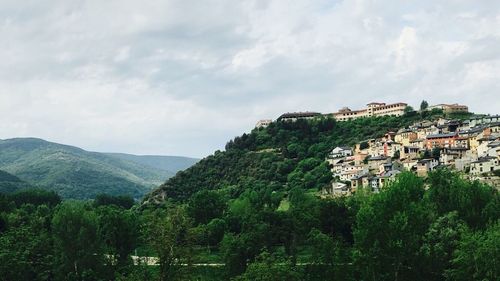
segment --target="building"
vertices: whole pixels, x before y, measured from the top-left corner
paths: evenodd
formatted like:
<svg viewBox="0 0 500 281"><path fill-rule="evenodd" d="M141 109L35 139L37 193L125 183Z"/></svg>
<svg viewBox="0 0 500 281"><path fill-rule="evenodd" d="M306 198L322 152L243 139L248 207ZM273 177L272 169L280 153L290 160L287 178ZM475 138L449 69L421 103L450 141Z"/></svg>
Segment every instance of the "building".
<svg viewBox="0 0 500 281"><path fill-rule="evenodd" d="M337 112L330 114L338 121L345 121L364 117L381 116L391 115L396 116L400 116L404 114L404 111L407 106L407 103L401 103L389 104L372 102L368 104L366 109L356 110L352 110L347 107L342 108Z"/></svg>
<svg viewBox="0 0 500 281"><path fill-rule="evenodd" d="M440 104L434 105L429 107L429 110L435 109L439 109L443 110L444 113L456 113L460 112L463 113L467 113L468 111L468 107L464 105L460 105L456 103L454 104Z"/></svg>
<svg viewBox="0 0 500 281"><path fill-rule="evenodd" d="M272 120L270 119L261 119L263 120L259 120L255 126L255 128L264 128L269 126L272 122Z"/></svg>
<svg viewBox="0 0 500 281"><path fill-rule="evenodd" d="M372 157L368 158L368 167L370 172L375 172L379 170L380 165L387 164L385 163L390 163L391 159L390 157L382 156L374 156L376 157Z"/></svg>
<svg viewBox="0 0 500 281"><path fill-rule="evenodd" d="M470 127L472 128L479 125L489 124L491 123L500 122L500 115L485 115L483 116L475 116L468 120L469 124Z"/></svg>
<svg viewBox="0 0 500 281"><path fill-rule="evenodd" d="M313 119L322 116L322 114L321 113L313 112L296 112L292 113L285 113L280 116L277 120L280 121L295 121L299 119Z"/></svg>
<svg viewBox="0 0 500 281"><path fill-rule="evenodd" d="M333 182L329 187L325 188L322 189L321 194L321 195L326 196L330 195L331 196L337 196L346 195L350 192L349 191L347 184L338 182Z"/></svg>
<svg viewBox="0 0 500 281"><path fill-rule="evenodd" d="M403 159L414 159L418 157L420 153L420 147L416 146L403 146L400 151L400 158Z"/></svg>
<svg viewBox="0 0 500 281"><path fill-rule="evenodd" d="M456 141L458 137L458 134L454 133L450 133L446 134L441 134L427 135L425 143L425 147L430 150L437 147L439 148L443 148L454 147Z"/></svg>
<svg viewBox="0 0 500 281"><path fill-rule="evenodd" d="M408 129L403 129L405 130L400 130L395 136L395 141L402 144L404 146L410 146L410 142L415 140L418 138L417 133L413 131Z"/></svg>
<svg viewBox="0 0 500 281"><path fill-rule="evenodd" d="M350 156L354 155L353 154L352 148L345 146L341 147L337 147L332 150L327 157L335 159L336 158L342 158Z"/></svg>
<svg viewBox="0 0 500 281"><path fill-rule="evenodd" d="M486 156L487 157L482 157L480 158L476 161L472 162L470 168L470 172L471 174L476 175L484 173L492 172L500 169L500 166L498 157L494 157Z"/></svg>
<svg viewBox="0 0 500 281"><path fill-rule="evenodd" d="M430 171L434 170L439 164L438 160L434 159L424 159L417 162L416 171L417 171L417 175L421 177L426 177Z"/></svg>

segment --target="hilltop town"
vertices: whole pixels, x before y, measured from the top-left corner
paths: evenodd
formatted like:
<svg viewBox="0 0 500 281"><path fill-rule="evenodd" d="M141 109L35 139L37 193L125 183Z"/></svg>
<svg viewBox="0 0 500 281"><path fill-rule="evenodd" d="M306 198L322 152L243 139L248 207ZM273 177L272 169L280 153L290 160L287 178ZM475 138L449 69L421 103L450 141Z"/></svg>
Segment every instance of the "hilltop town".
<svg viewBox="0 0 500 281"><path fill-rule="evenodd" d="M427 106L420 111L441 111L448 116L455 114L462 114L469 117L457 119L442 118L417 122L406 128L402 128L396 132L390 131L385 133L383 137L376 139L369 139L352 146L340 146L333 148L325 160L329 163L334 180L331 186L322 190L322 196L332 196L350 194L360 187L367 187L376 192L403 171L411 171L422 177L426 177L429 172L439 167L445 166L461 172L472 180L478 180L500 187L500 116L468 114L468 106L456 104L442 104ZM294 122L299 119L312 119L324 116L333 118L339 122L360 118L379 116L401 116L415 111L405 103L386 104L382 103L369 103L365 109L357 110L352 110L346 107L334 113L323 114L316 112L299 112L282 114L276 121ZM255 127L267 127L273 120L260 120Z"/></svg>

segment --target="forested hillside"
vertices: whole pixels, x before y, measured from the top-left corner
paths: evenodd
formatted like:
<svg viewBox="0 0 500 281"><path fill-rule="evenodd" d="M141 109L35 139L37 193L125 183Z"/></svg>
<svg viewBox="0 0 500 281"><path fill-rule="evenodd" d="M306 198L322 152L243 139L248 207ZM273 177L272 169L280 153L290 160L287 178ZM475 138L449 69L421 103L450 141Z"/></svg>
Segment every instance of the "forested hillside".
<svg viewBox="0 0 500 281"><path fill-rule="evenodd" d="M375 194L360 187L353 196L326 198L317 197L318 188L328 184L331 176L323 160L325 155L333 146L350 144L400 128L421 118L415 116L372 118L340 123L327 119L289 123L274 123L266 129L257 129L228 143L225 152L217 152L185 171L179 173L140 204L135 205L131 197L100 195L93 201L62 201L56 193L39 190L29 190L0 195L0 280L113 280L130 281L143 280L320 281L326 280L415 281L425 280L440 281L499 280L500 242L500 199L498 188L465 179L459 174L443 168L432 171L426 179L405 171Z"/></svg>
<svg viewBox="0 0 500 281"><path fill-rule="evenodd" d="M28 188L33 188L33 186L23 181L17 177L4 171L0 171L0 192L3 193L9 193Z"/></svg>
<svg viewBox="0 0 500 281"><path fill-rule="evenodd" d="M82 199L91 198L100 193L117 194L124 194L139 198L172 176L176 171L161 170L131 161L100 153L86 151L79 148L45 141L40 139L28 138L0 140L0 169L12 174L29 183L43 188L55 191L64 198Z"/></svg>
<svg viewBox="0 0 500 281"><path fill-rule="evenodd" d="M266 185L276 191L283 191L298 187L307 189L312 188L319 188L330 182L330 173L324 160L328 152L336 146L351 145L372 138L380 137L389 131L396 131L424 118L437 118L443 115L438 111L433 114L429 113L424 116L413 114L402 117L389 116L359 119L346 122L338 122L329 118L325 118L308 121L304 120L299 120L295 122L273 122L268 128L254 129L250 134L245 134L230 141L226 146L226 151L222 152L218 151L170 179L150 196L147 200L159 202L164 198L183 201L187 199L196 192L203 189L224 191L233 198L237 196L250 185Z"/></svg>
<svg viewBox="0 0 500 281"><path fill-rule="evenodd" d="M128 161L134 162L145 166L164 171L174 174L178 171L187 169L197 162L199 161L199 159L187 157L175 156L168 156L146 155L137 155L121 153L104 153L107 155L111 156Z"/></svg>

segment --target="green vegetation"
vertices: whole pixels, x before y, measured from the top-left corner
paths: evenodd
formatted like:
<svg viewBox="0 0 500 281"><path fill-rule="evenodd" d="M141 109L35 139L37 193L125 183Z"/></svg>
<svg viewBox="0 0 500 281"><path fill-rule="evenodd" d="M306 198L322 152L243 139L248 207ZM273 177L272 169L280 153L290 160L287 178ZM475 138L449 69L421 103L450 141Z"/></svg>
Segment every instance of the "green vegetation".
<svg viewBox="0 0 500 281"><path fill-rule="evenodd" d="M6 193L10 193L21 190L29 188L33 188L33 186L23 181L17 177L4 171L0 170L0 192Z"/></svg>
<svg viewBox="0 0 500 281"><path fill-rule="evenodd" d="M200 159L186 157L172 156L141 155L135 155L119 153L104 153L107 155L114 157L146 166L151 168L169 172L175 174L177 171L184 170L190 167L200 160Z"/></svg>
<svg viewBox="0 0 500 281"><path fill-rule="evenodd" d="M99 195L92 201L62 201L56 193L39 190L28 190L0 195L0 276L6 280L237 280L467 280L498 280L499 272L497 264L500 259L500 198L496 188L463 179L459 174L445 169L435 170L425 180L406 171L376 194L361 188L353 196L322 199L316 196L318 190L327 185L332 177L323 159L332 148L339 145L350 145L405 126L421 118L419 114L399 118L389 117L363 119L340 123L327 119L289 123L274 123L266 129L255 130L228 143L225 152L218 152L172 178L140 204L134 205L131 197ZM152 257L158 260L158 265L149 265L145 259L132 260L134 254L144 257Z"/></svg>
<svg viewBox="0 0 500 281"><path fill-rule="evenodd" d="M410 173L404 173L379 193L372 194L362 189L352 197L321 199L300 188L295 188L288 193L288 210L279 209L281 200L275 200L268 192L246 191L234 200L227 200L214 191L201 191L186 203L169 203L161 208L127 209L110 202L123 202L123 198L108 197L100 202L62 201L56 193L39 190L0 195L0 276L5 280L266 280L497 280L500 240L500 198L497 190L479 183L465 180L455 173L443 169L431 173L425 189L423 180ZM144 263L134 264L131 257L137 249L145 255L159 258L159 266L149 266Z"/></svg>
<svg viewBox="0 0 500 281"><path fill-rule="evenodd" d="M117 155L111 156L100 153L88 152L78 148L49 142L38 139L13 139L0 141L0 169L16 176L32 185L58 192L63 198L82 199L93 198L96 194L105 193L113 195L129 195L136 198L140 198L154 187L159 185L174 174L177 170L170 171L154 168L144 164L140 161L129 155L123 159ZM6 184L0 173L0 191L11 192L26 187L26 183L22 184L10 182ZM158 161L164 164L168 162L165 158L159 157ZM184 167L193 161L189 161L179 164ZM176 157L173 162L177 161ZM146 161L150 158L146 157Z"/></svg>
<svg viewBox="0 0 500 281"><path fill-rule="evenodd" d="M230 141L226 146L226 152L218 151L213 155L202 160L187 170L180 172L155 191L145 200L160 201L165 197L177 201L186 201L191 196L202 189L215 190L230 198L236 198L250 187L258 186L262 189L267 188L276 192L287 192L295 187L319 189L328 184L331 178L327 165L324 160L327 154L336 146L354 145L361 142L361 146L367 146L365 140L380 137L389 131L396 131L400 128L406 127L417 121L423 120L419 114L400 117L389 116L357 119L345 122L337 122L333 119L323 118L309 121L301 120L294 122L272 122L269 127L254 130L249 134L245 134ZM442 112L434 113L426 111L426 118L438 118L443 116Z"/></svg>

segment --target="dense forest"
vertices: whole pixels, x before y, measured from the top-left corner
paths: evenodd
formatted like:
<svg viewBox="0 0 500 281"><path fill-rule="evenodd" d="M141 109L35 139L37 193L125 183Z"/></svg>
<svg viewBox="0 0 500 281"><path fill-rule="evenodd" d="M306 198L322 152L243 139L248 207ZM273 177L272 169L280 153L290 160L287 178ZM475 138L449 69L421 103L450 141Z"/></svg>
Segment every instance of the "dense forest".
<svg viewBox="0 0 500 281"><path fill-rule="evenodd" d="M408 172L400 174L397 179L378 193L360 189L353 196L320 199L316 192L331 181L331 174L324 160L326 153L337 145L351 145L406 126L423 118L437 118L442 113L436 112L428 116L409 114L401 118L392 117L370 118L338 123L329 118L291 123L277 122L264 129L256 129L229 142L223 152L219 151L174 177L140 203L136 203L131 197L103 195L87 201L63 201L56 193L31 189L0 195L0 280L293 280L498 280L500 253L500 198L496 188L464 179L462 175L445 169L438 169L424 179Z"/></svg>

